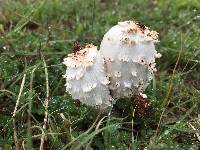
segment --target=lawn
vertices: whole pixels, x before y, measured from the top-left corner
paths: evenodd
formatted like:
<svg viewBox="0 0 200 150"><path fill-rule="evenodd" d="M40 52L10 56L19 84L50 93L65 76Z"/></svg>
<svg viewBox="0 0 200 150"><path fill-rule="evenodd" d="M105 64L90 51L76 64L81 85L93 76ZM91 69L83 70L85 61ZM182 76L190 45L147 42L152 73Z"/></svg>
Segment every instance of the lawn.
<svg viewBox="0 0 200 150"><path fill-rule="evenodd" d="M77 150L81 149L88 150L94 149L101 150L150 149L163 150L198 150L200 146L200 0L0 0L0 150L17 149L68 149ZM146 90L146 93L151 104L148 110L141 114L139 110L134 112L133 99L119 99L114 106L103 112L97 109L82 104L76 103L72 98L65 90L65 81L63 77L66 67L62 64L63 60L73 49L73 44L77 41L81 44L88 43L92 43L99 46L104 34L119 21L124 21L126 20L135 20L143 23L152 29L159 32L159 38L160 42L156 44L157 51L162 54L162 58L157 62L157 72L153 80ZM41 141L44 137L44 143L41 148ZM44 118L48 118L46 124L44 124Z"/></svg>

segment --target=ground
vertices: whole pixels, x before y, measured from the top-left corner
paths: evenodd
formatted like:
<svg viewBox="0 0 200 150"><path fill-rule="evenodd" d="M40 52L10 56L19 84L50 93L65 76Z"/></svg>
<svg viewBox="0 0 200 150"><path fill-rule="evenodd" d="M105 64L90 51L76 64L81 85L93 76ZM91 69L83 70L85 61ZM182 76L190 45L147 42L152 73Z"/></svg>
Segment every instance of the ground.
<svg viewBox="0 0 200 150"><path fill-rule="evenodd" d="M200 27L200 0L194 0L77 0L0 0L0 149L16 149L16 141L19 148L31 149L32 148L39 149L41 136L45 134L44 149L97 149L101 150L105 149L109 150L138 149L158 149L165 150L172 149L197 150L200 146L200 54ZM162 57L157 64L157 71L155 78L146 90L146 94L151 105L142 115L139 110L133 114L134 107L132 99L126 99L118 100L116 104L106 112L102 112L79 103L75 103L69 94L65 91L63 75L66 69L62 62L64 57L71 52L73 43L77 41L82 44L87 43L93 43L96 45L100 45L101 40L106 31L119 21L136 20L143 23L159 33L159 42L156 46L157 51L161 53ZM46 128L43 128L43 122L45 115L45 107L47 98L49 103L48 108L48 119Z"/></svg>

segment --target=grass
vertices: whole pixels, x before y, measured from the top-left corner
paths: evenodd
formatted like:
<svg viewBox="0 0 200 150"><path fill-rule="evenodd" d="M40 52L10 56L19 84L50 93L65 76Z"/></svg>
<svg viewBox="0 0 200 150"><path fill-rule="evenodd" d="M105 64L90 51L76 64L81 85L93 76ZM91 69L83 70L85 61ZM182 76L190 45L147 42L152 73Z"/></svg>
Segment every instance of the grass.
<svg viewBox="0 0 200 150"><path fill-rule="evenodd" d="M71 1L65 0L14 0L8 0L6 1L0 1L0 149L5 150L15 148L13 135L16 131L15 141L16 139L20 148L30 149L32 148L39 149L42 134L46 135L44 143L44 149L101 149L113 150L117 149L121 150L126 149L160 149L164 150L173 149L198 150L200 143L199 135L200 131L200 47L200 2L196 0L121 0L75 0ZM102 38L105 32L120 20L138 20L160 33L159 35L160 43L157 44L157 49L163 56L159 61L157 65L158 69L154 79L147 89L146 92L152 105L145 115L140 116L136 111L134 114L130 99L119 100L109 111L109 113L100 113L92 108L74 103L70 95L65 92L64 81L62 77L66 68L62 64L63 58L71 52L73 43L78 40L81 43L92 43L99 45ZM43 129L43 121L46 111L48 111L48 122ZM45 109L46 104L45 99L49 99L48 109ZM15 107L17 108L16 114L12 118ZM13 130L13 122L15 125Z"/></svg>

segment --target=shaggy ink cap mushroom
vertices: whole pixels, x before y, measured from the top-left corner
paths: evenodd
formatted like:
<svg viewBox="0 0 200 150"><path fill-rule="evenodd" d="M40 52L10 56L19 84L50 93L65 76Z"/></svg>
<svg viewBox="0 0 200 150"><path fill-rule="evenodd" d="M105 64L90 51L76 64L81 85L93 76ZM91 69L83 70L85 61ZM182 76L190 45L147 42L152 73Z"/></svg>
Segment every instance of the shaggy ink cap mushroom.
<svg viewBox="0 0 200 150"><path fill-rule="evenodd" d="M155 58L160 58L162 55L155 50L155 43L158 42L158 34L156 31L152 31L147 27L140 22L130 21L123 21L125 22L120 22L109 30L104 36L100 46L100 51L103 55L106 61L106 68L107 72L110 76L110 82L109 87L111 90L114 98L130 97L137 94L143 93L149 83L153 79L153 74L156 70L155 64Z"/></svg>
<svg viewBox="0 0 200 150"><path fill-rule="evenodd" d="M68 58L65 58L63 63L67 66L66 72L64 76L65 79L66 77L66 91L70 93L72 95L73 99L77 99L81 101L81 102L90 106L96 106L105 107L110 106L113 100L111 96L107 85L110 83L109 79L106 75L106 73L104 69L104 61L103 56L98 52L97 47L91 44L87 44L85 47L73 52L74 53L68 54Z"/></svg>

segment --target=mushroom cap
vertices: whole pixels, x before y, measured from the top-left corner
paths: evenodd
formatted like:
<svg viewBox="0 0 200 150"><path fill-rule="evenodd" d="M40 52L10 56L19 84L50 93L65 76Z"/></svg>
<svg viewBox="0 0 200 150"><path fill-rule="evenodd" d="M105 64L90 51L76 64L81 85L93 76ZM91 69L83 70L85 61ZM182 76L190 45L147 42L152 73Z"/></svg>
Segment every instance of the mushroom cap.
<svg viewBox="0 0 200 150"><path fill-rule="evenodd" d="M63 63L67 66L66 72L64 76L65 79L66 77L66 91L67 91L71 94L74 99L77 99L81 101L81 102L91 106L96 106L105 107L110 106L113 99L111 98L109 90L107 84L109 84L109 80L107 76L106 75L104 68L104 61L103 56L98 52L97 47L91 44L87 44L84 48L77 51L73 53L69 54L67 58L65 58Z"/></svg>
<svg viewBox="0 0 200 150"><path fill-rule="evenodd" d="M100 50L103 54L106 59L118 59L123 58L128 61L132 60L133 61L137 61L140 59L144 58L145 61L149 62L153 61L157 52L155 49L154 43L159 41L158 40L158 33L154 31L150 31L148 27L145 26L140 23L132 21L123 21L125 22L120 22L109 30L104 36L100 46Z"/></svg>
<svg viewBox="0 0 200 150"><path fill-rule="evenodd" d="M153 77L153 72L156 71L155 64L155 58L160 56L155 49L154 43L158 41L158 33L154 31L150 31L148 27L138 22L130 21L123 21L125 22L120 22L109 30L104 36L100 46L100 51L105 58L106 62L106 68L107 72L110 76L110 83L109 87L111 90L114 98L129 97L135 94L142 93L146 88L150 81Z"/></svg>
<svg viewBox="0 0 200 150"><path fill-rule="evenodd" d="M85 47L77 51L70 54L69 53L67 58L64 58L64 60L63 64L64 64L69 67L80 67L78 66L87 67L93 65L94 62L97 54L97 47L91 44L87 44Z"/></svg>

